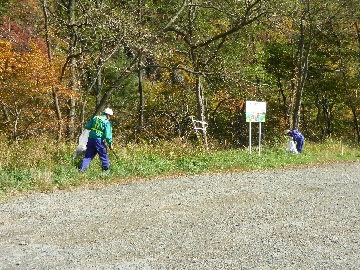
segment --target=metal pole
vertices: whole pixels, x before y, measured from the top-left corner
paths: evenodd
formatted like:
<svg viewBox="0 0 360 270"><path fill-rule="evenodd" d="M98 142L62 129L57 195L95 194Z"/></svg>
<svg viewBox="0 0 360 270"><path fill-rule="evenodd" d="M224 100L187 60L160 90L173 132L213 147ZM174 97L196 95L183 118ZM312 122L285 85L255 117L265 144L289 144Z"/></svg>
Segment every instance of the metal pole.
<svg viewBox="0 0 360 270"><path fill-rule="evenodd" d="M261 149L261 122L259 122L259 153L258 153L260 157Z"/></svg>
<svg viewBox="0 0 360 270"><path fill-rule="evenodd" d="M251 144L251 135L252 137L251 132L251 122L249 122L249 153L251 154L252 153Z"/></svg>

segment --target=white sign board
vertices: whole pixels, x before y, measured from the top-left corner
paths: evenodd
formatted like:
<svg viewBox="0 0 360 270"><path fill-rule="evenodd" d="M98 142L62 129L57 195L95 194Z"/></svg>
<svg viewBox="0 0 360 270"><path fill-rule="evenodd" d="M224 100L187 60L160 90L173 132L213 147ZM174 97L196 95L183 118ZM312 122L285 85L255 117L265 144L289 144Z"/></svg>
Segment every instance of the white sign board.
<svg viewBox="0 0 360 270"><path fill-rule="evenodd" d="M251 153L251 124L253 122L258 122L259 124L259 148L258 146L259 151L259 155L260 155L261 149L261 122L265 122L266 110L266 102L248 101L246 101L246 122L249 122L249 152Z"/></svg>
<svg viewBox="0 0 360 270"><path fill-rule="evenodd" d="M265 122L266 110L266 102L248 101L246 101L246 122Z"/></svg>

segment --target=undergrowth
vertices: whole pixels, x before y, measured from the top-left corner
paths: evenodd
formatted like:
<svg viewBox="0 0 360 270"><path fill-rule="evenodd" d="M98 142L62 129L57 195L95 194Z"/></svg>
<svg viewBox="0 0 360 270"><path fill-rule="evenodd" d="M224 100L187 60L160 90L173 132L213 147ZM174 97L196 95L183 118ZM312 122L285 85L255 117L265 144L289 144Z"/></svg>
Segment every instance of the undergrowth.
<svg viewBox="0 0 360 270"><path fill-rule="evenodd" d="M74 187L86 185L103 185L109 183L132 181L138 179L184 175L213 173L218 172L237 172L255 170L279 169L303 165L309 165L360 160L359 146L345 145L342 150L338 142L329 141L321 144L306 143L303 153L296 155L285 152L286 140L282 147L264 147L259 155L255 147L250 155L248 149L229 149L225 150L218 147L210 147L209 151L198 145L186 144L177 141L160 143L156 145L142 144L129 144L109 152L111 163L110 172L104 174L101 169L101 165L97 156L84 173L79 174L77 169L82 159L73 159L73 152L76 146L68 143L58 143L45 138L41 140L37 140L8 144L3 139L0 143L2 154L0 160L0 187L2 194L22 193L32 191L52 191L58 189L70 189Z"/></svg>

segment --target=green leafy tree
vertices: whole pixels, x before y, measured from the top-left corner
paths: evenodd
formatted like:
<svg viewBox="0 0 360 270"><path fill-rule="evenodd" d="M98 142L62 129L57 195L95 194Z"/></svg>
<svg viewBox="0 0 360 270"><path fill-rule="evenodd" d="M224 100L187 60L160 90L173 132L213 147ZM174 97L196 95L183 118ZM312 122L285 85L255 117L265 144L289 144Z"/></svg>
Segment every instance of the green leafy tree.
<svg viewBox="0 0 360 270"><path fill-rule="evenodd" d="M200 1L190 0L183 2L171 24L168 25L161 31L167 34L166 38L175 46L182 49L170 48L171 52L178 51L178 54L186 56L180 64L174 68L184 70L193 76L194 80L194 92L196 99L197 108L196 109L197 119L202 122L206 122L206 112L204 86L206 75L212 72L211 67L215 60L221 60L217 58L224 45L235 33L243 29L247 26L257 21L266 11L265 2L260 0L250 1L245 4L234 1L225 2L221 1ZM204 128L203 133L205 144L207 144L207 136Z"/></svg>
<svg viewBox="0 0 360 270"><path fill-rule="evenodd" d="M134 25L133 14L123 9L123 6L116 1L79 1L71 0L61 4L57 1L50 1L44 2L44 14L48 14L47 21L47 32L51 41L50 46L54 47L53 53L66 56L66 60L63 65L61 79L68 82L69 87L77 94L69 101L69 109L67 113L70 123L68 127L70 138L74 137L75 128L78 123L82 127L86 116L99 113L101 109L108 105L113 94L121 88L121 83L135 70L136 62L136 54L130 58L126 55L129 51L136 52L135 48L139 47L138 30ZM75 120L80 116L80 121Z"/></svg>

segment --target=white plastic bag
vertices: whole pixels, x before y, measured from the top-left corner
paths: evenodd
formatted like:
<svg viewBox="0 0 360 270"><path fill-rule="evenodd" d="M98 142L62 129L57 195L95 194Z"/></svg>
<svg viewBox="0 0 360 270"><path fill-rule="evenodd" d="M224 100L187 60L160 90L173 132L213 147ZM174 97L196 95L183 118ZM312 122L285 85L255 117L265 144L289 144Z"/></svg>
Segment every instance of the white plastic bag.
<svg viewBox="0 0 360 270"><path fill-rule="evenodd" d="M296 148L296 145L292 138L290 138L287 145L286 152L292 153L294 154L298 154L298 152Z"/></svg>
<svg viewBox="0 0 360 270"><path fill-rule="evenodd" d="M86 150L87 146L87 143L89 135L90 130L84 129L82 133L79 137L78 145L74 153L74 159L81 156L85 155Z"/></svg>

